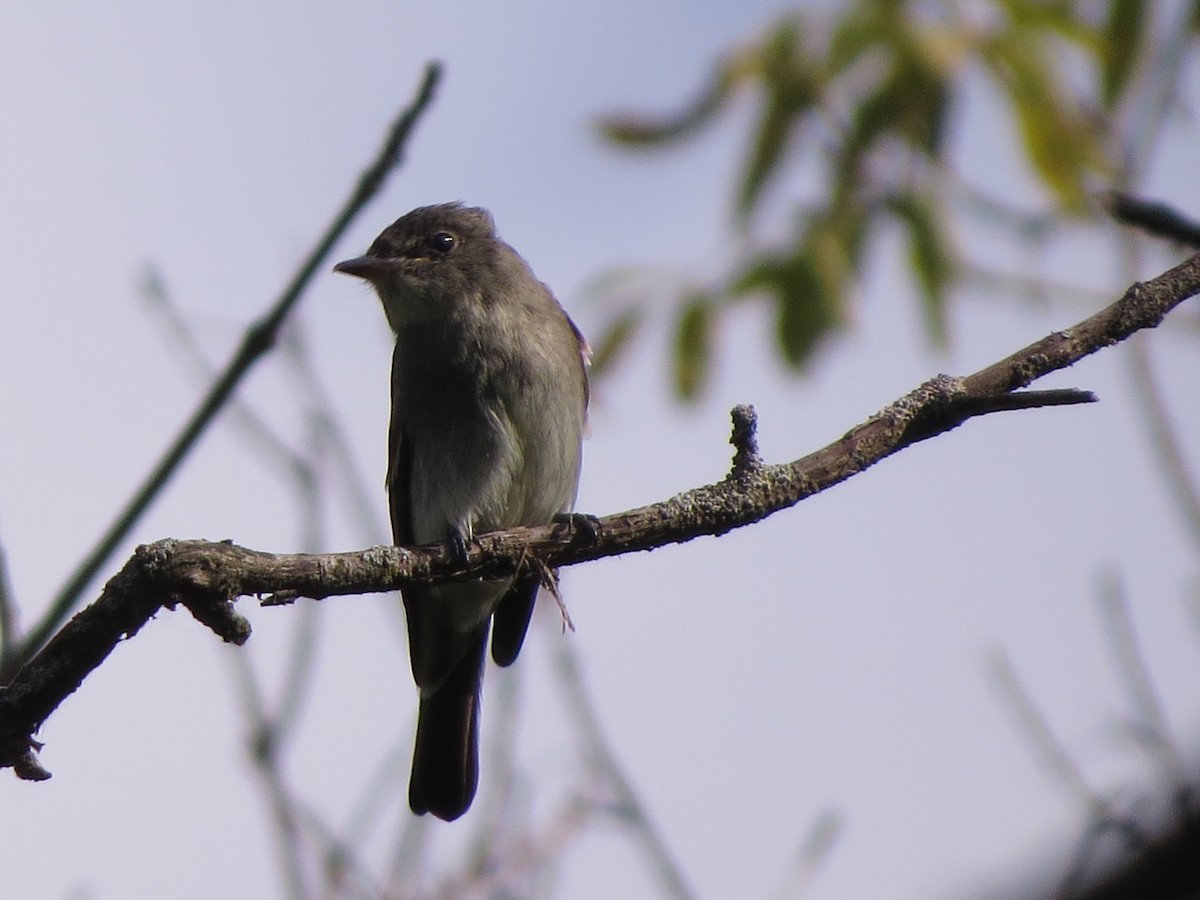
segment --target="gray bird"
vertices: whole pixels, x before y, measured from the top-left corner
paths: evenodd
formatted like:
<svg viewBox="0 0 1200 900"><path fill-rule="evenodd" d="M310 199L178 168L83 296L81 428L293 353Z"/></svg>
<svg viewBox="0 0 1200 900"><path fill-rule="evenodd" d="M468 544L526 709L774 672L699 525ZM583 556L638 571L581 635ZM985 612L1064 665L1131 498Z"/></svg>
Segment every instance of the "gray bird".
<svg viewBox="0 0 1200 900"><path fill-rule="evenodd" d="M555 298L520 255L498 238L489 212L455 203L416 208L383 231L363 256L338 263L334 270L367 279L376 289L396 338L392 369L387 485L394 542L407 546L448 540L461 549L474 534L520 525L545 524L571 510L578 489L588 396L586 341ZM513 663L521 648L539 588L538 574L527 569L513 579L412 587L403 590L412 670L421 697L408 799L413 812L454 820L469 808L478 784L478 726L480 694L490 624L492 657L501 667Z"/></svg>

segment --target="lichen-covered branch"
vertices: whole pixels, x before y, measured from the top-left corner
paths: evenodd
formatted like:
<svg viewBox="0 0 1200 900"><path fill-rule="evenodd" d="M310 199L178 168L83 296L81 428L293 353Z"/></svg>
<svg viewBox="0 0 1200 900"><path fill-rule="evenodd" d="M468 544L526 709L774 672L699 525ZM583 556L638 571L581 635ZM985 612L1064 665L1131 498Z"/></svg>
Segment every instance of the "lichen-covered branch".
<svg viewBox="0 0 1200 900"><path fill-rule="evenodd" d="M465 556L441 545L410 548L385 547L335 554L268 554L225 543L165 540L141 547L109 583L98 600L65 625L0 694L0 766L12 766L21 778L49 777L37 762L33 736L53 710L101 663L121 639L135 633L158 609L182 604L224 639L241 644L249 635L248 625L231 607L240 596L259 596L266 605L283 605L299 597L315 598L393 590L407 584L506 574L533 558L553 568L723 533L751 524L855 475L900 450L959 426L975 416L1010 410L1090 402L1096 398L1081 390L1020 391L1035 380L1159 323L1171 309L1200 291L1200 253L1159 277L1130 287L1118 301L1073 327L1052 334L969 376L936 376L824 448L787 464L764 465L758 457L753 410L742 406L734 411L735 461L727 478L654 504L597 519L580 515L550 526L512 529L479 536L468 544Z"/></svg>

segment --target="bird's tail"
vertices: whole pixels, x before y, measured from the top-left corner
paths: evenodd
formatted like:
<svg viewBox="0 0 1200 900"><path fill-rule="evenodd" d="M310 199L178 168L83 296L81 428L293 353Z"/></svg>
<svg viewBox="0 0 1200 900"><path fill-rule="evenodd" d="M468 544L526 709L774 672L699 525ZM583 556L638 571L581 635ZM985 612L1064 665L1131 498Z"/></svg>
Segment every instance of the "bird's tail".
<svg viewBox="0 0 1200 900"><path fill-rule="evenodd" d="M475 795L478 783L478 724L481 687L488 630L486 623L474 637L471 646L434 693L422 694L420 701L412 771L409 788L409 804L415 814L430 812L447 822L456 819L468 809Z"/></svg>

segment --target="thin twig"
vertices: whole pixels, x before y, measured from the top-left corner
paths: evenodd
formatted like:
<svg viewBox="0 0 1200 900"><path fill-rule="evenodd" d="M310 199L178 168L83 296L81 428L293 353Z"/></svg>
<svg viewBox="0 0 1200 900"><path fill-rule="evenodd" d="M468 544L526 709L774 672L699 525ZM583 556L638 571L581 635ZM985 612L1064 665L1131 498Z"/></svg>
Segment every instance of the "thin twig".
<svg viewBox="0 0 1200 900"><path fill-rule="evenodd" d="M682 869L674 858L607 741L581 671L577 653L569 641L560 641L555 643L554 660L559 676L554 683L565 692L568 708L575 719L575 730L582 740L585 754L592 769L615 798L615 812L620 822L630 828L638 837L637 845L646 855L648 863L662 890L662 895L681 899L695 897L694 893L687 883Z"/></svg>
<svg viewBox="0 0 1200 900"><path fill-rule="evenodd" d="M1164 238L1194 249L1200 249L1200 223L1186 216L1168 204L1144 199L1125 192L1111 190L1098 195L1099 201L1109 214L1119 221L1141 229L1155 236Z"/></svg>
<svg viewBox="0 0 1200 900"><path fill-rule="evenodd" d="M845 818L837 809L826 809L817 816L799 847L791 869L779 894L780 900L796 900L804 895L815 876L827 862L843 831Z"/></svg>
<svg viewBox="0 0 1200 900"><path fill-rule="evenodd" d="M1194 46L1196 12L1193 5L1179 4L1173 8L1172 18L1159 33L1162 37L1154 41L1154 53L1145 53L1149 65L1143 68L1144 85L1136 101L1127 103L1130 114L1125 129L1127 184L1145 174L1150 168L1153 154L1164 146L1163 131L1174 118L1172 107L1178 103L1180 91L1190 80L1184 76L1185 68L1195 60L1190 51Z"/></svg>
<svg viewBox="0 0 1200 900"><path fill-rule="evenodd" d="M269 805L274 825L272 830L276 837L276 846L283 883L289 900L310 900L314 895L311 884L311 879L305 864L306 856L300 816L286 782L276 765L256 765L253 770L258 776Z"/></svg>
<svg viewBox="0 0 1200 900"><path fill-rule="evenodd" d="M385 812L405 796L403 788L408 775L412 752L410 736L406 734L387 749L371 774L363 782L358 797L351 805L345 820L342 843L349 847L367 847L376 829L380 826ZM402 815L407 819L423 822L405 811Z"/></svg>
<svg viewBox="0 0 1200 900"><path fill-rule="evenodd" d="M341 486L341 495L350 523L356 527L365 544L387 543L391 536L381 525L379 512L383 507L365 484L361 468L354 459L347 433L337 412L338 407L326 389L313 364L313 354L308 352L307 331L293 329L290 335L288 361L292 368L295 382L308 400L310 424L316 438L314 445L331 465L335 483Z"/></svg>
<svg viewBox="0 0 1200 900"><path fill-rule="evenodd" d="M392 843L386 880L388 897L402 895L401 886L420 883L429 859L429 848L431 837L430 816L403 815L400 820L395 838Z"/></svg>
<svg viewBox="0 0 1200 900"><path fill-rule="evenodd" d="M1053 280L1043 275L1023 269L1003 269L978 262L967 262L960 269L961 280L965 286L990 295L1015 295L1018 299L1037 309L1046 308L1048 298L1053 297L1057 308L1079 311L1093 309L1109 295L1103 290L1061 280Z"/></svg>
<svg viewBox="0 0 1200 900"><path fill-rule="evenodd" d="M424 896L446 900L456 900L468 896L491 897L524 897L529 895L517 879L528 880L556 864L565 854L568 844L582 834L585 826L592 821L590 810L578 800L569 799L548 818L547 823L541 830L507 846L503 855L497 858L494 867L488 871L453 874L446 877Z"/></svg>
<svg viewBox="0 0 1200 900"><path fill-rule="evenodd" d="M1131 341L1128 370L1138 401L1135 406L1140 415L1149 438L1150 448L1158 463L1157 467L1166 484L1168 497L1181 517L1184 531L1200 554L1200 486L1191 470L1189 457L1175 428L1164 397L1155 377L1149 351L1144 341Z"/></svg>
<svg viewBox="0 0 1200 900"><path fill-rule="evenodd" d="M148 266L142 276L142 298L163 328L163 333L170 346L172 359L185 363L201 384L210 384L219 374L215 365L204 353L193 329L183 315L168 289L163 274L153 266ZM283 469L292 470L294 481L311 480L315 477L304 460L250 405L233 395L226 404L225 413L235 431L239 433L252 451L258 452L266 461L268 469L273 475Z"/></svg>
<svg viewBox="0 0 1200 900"><path fill-rule="evenodd" d="M521 701L524 695L522 673L513 667L498 673L492 684L489 708L492 712L488 732L487 756L489 772L489 789L484 792L476 820L477 825L471 841L465 868L476 873L482 873L493 867L496 849L502 845L504 837L528 826L529 803L521 803L527 793L521 791L521 778L516 762L515 748L521 724Z"/></svg>
<svg viewBox="0 0 1200 900"><path fill-rule="evenodd" d="M281 326L311 280L355 216L377 193L389 173L398 165L413 127L432 101L441 70L437 64L429 64L415 100L395 121L380 152L360 178L354 191L266 315L248 329L236 352L191 418L133 496L58 593L43 616L8 659L8 664L0 674L0 684L5 683L40 649L70 613L83 592L168 481L252 366L275 344Z"/></svg>
<svg viewBox="0 0 1200 900"><path fill-rule="evenodd" d="M309 688L315 676L315 663L317 646L321 634L318 625L319 612L314 609L300 616L289 649L281 681L282 689L278 702L275 719L282 739L290 738L298 722L303 706L310 696ZM326 547L325 529L326 517L317 475L323 468L319 455L322 447L319 428L314 425L309 430L303 457L306 464L300 471L313 474L313 479L297 478L294 488L297 501L299 520L302 524L301 546L318 550ZM308 420L313 421L314 415L310 410Z"/></svg>
<svg viewBox="0 0 1200 900"><path fill-rule="evenodd" d="M1018 676L1007 654L999 648L989 655L990 667L1000 694L1016 716L1021 732L1030 740L1036 755L1057 783L1066 789L1087 812L1090 819L1097 821L1113 821L1117 818L1115 809L1092 788L1071 756L1056 736L1049 724Z"/></svg>
<svg viewBox="0 0 1200 900"><path fill-rule="evenodd" d="M1098 597L1106 632L1114 661L1119 671L1121 683L1127 688L1136 719L1137 737L1149 746L1169 780L1178 791L1187 785L1186 769L1181 753L1172 738L1165 711L1153 684L1145 658L1139 647L1128 603L1120 577L1115 571L1109 571L1102 577Z"/></svg>
<svg viewBox="0 0 1200 900"><path fill-rule="evenodd" d="M300 821L299 800L280 766L287 744L292 740L314 671L319 607L308 603L299 610L282 679L282 693L270 712L261 683L253 668L250 653L231 654L230 658L246 723L248 757L263 786L275 838L282 883L292 900L306 900L317 895L305 863L308 854ZM297 521L303 526L299 544L315 552L323 549L321 497L318 485L320 447L314 427L309 430L306 453L298 452L247 404L233 396L226 406L232 430L267 462L267 471L288 483L289 495L297 498ZM143 297L165 327L164 332L176 352L171 356L187 363L198 377L209 383L217 369L205 355L194 332L173 301L161 273L148 268L143 283ZM295 367L297 355L302 354L295 340L284 340L284 362ZM337 847L328 847L325 855L346 855Z"/></svg>

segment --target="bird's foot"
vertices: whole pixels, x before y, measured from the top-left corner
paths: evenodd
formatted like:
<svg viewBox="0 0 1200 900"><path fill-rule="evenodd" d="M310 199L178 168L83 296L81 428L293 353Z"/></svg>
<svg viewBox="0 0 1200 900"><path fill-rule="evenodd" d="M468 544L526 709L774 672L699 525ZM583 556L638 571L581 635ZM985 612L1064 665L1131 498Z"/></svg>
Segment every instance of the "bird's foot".
<svg viewBox="0 0 1200 900"><path fill-rule="evenodd" d="M565 528L569 537L574 540L577 534L582 536L586 542L594 542L598 539L601 528L600 520L597 516L583 513L569 512L557 514L554 518L554 523Z"/></svg>
<svg viewBox="0 0 1200 900"><path fill-rule="evenodd" d="M447 538L448 549L452 560L460 566L464 568L468 565L469 559L467 543L467 539L458 528L451 526Z"/></svg>

